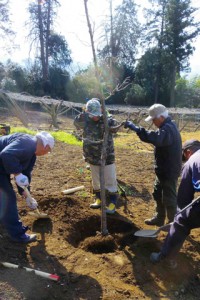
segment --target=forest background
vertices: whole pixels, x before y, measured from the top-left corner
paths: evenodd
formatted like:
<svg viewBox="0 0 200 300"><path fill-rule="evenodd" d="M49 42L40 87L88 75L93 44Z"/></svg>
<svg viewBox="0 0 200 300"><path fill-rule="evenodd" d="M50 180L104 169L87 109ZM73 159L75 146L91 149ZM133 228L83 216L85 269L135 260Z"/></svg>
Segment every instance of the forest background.
<svg viewBox="0 0 200 300"><path fill-rule="evenodd" d="M195 50L194 46L200 30L198 18L199 9L193 0L148 0L146 8L141 8L136 0L125 0L121 1L107 0L107 9L100 22L95 17L96 13L93 0L79 0L80 6L84 8L84 16L90 43L92 61L86 65L80 65L74 69L73 53L68 44L67 36L61 34L58 24L61 15L63 0L43 0L27 1L27 18L24 25L27 35L25 46L29 48L29 58L20 63L12 62L12 57L18 46L15 42L16 32L11 22L11 16L12 0L0 0L0 25L1 52L5 52L11 57L0 63L0 87L4 90L8 90L12 92L27 93L37 96L47 96L68 101L85 103L86 99L93 97L106 98L110 95L117 85L128 78L130 84L127 88L109 98L109 104L125 104L137 106L148 106L154 103L158 102L170 107L199 107L200 99L200 76L196 75L188 79L187 75L190 71L190 59ZM83 28L80 28L80 33L77 39L82 39ZM84 55L80 47L79 52ZM73 32L73 28L68 29Z"/></svg>

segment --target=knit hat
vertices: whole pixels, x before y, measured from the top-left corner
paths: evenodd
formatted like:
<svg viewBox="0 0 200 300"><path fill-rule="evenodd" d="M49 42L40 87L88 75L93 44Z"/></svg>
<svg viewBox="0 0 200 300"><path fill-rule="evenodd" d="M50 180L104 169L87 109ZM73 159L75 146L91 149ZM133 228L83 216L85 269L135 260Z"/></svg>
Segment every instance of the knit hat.
<svg viewBox="0 0 200 300"><path fill-rule="evenodd" d="M147 122L151 121L156 118L160 118L158 117L162 116L166 118L168 117L168 112L165 106L161 104L155 104L153 105L148 109L149 115L145 120Z"/></svg>
<svg viewBox="0 0 200 300"><path fill-rule="evenodd" d="M54 139L50 133L43 131L38 133L37 132L36 137L39 138L42 142L44 147L46 147L48 144L51 149L52 150L54 146L55 143Z"/></svg>

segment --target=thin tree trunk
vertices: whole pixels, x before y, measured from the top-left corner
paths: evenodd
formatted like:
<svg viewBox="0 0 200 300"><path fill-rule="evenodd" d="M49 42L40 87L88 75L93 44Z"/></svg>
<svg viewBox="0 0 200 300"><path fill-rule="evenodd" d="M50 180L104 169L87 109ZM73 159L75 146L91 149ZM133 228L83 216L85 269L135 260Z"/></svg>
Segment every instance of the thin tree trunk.
<svg viewBox="0 0 200 300"><path fill-rule="evenodd" d="M42 68L43 79L45 82L46 76L45 69L46 61L45 63L45 58L44 41L44 32L42 19L41 2L42 1L38 0L38 11L39 27L39 32L40 48L40 53Z"/></svg>
<svg viewBox="0 0 200 300"><path fill-rule="evenodd" d="M106 208L106 201L105 182L105 174L104 176L106 160L107 153L106 148L107 150L108 131L108 123L105 105L105 100L103 99L102 98L101 103L103 116L104 124L105 131L104 134L102 149L101 158L100 177L100 181L101 207L102 208L101 215L101 231L102 235L107 235L108 233L107 225Z"/></svg>
<svg viewBox="0 0 200 300"><path fill-rule="evenodd" d="M48 80L48 67L49 63L47 62L49 62L48 57L49 59L49 43L50 29L50 25L51 9L51 0L49 0L48 3L47 20L46 37L46 44L45 48L46 56L45 73L45 80Z"/></svg>
<svg viewBox="0 0 200 300"><path fill-rule="evenodd" d="M86 15L87 23L90 37L91 45L92 49L93 59L94 64L97 76L98 76L97 58L94 44L94 37L90 21L88 10L87 4L88 0L84 0L85 13Z"/></svg>
<svg viewBox="0 0 200 300"><path fill-rule="evenodd" d="M175 89L176 73L176 67L175 63L173 68L172 75L170 90L170 107L175 107Z"/></svg>

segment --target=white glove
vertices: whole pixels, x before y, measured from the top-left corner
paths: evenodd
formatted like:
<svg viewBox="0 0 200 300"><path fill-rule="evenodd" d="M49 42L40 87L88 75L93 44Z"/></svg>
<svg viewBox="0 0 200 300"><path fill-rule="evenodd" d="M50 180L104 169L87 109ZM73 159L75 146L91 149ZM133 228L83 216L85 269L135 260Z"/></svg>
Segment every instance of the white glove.
<svg viewBox="0 0 200 300"><path fill-rule="evenodd" d="M15 176L15 180L18 186L22 187L27 186L29 185L29 181L27 176L24 175L21 173Z"/></svg>
<svg viewBox="0 0 200 300"><path fill-rule="evenodd" d="M38 205L37 201L35 199L31 197L26 197L26 201L27 205L29 208L34 210L37 209Z"/></svg>

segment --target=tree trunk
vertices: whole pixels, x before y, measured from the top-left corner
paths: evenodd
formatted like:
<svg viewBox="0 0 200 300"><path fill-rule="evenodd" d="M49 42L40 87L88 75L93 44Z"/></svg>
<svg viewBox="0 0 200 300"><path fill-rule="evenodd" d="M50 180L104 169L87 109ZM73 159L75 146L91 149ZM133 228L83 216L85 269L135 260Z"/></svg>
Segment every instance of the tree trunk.
<svg viewBox="0 0 200 300"><path fill-rule="evenodd" d="M104 236L108 234L107 224L106 209L106 201L105 182L105 177L104 175L107 152L106 149L107 149L108 129L108 123L104 99L102 99L101 102L102 110L103 114L104 126L105 130L104 135L102 149L101 158L100 177L100 181L101 207L102 208L101 213L101 232Z"/></svg>
<svg viewBox="0 0 200 300"><path fill-rule="evenodd" d="M176 65L174 64L172 72L171 84L170 89L170 107L175 107L175 90L176 74Z"/></svg>
<svg viewBox="0 0 200 300"><path fill-rule="evenodd" d="M40 53L42 68L43 79L45 82L46 78L46 74L45 70L46 68L45 55L44 38L44 32L42 19L41 2L42 1L38 0L38 14L39 28L39 32L40 48Z"/></svg>
<svg viewBox="0 0 200 300"><path fill-rule="evenodd" d="M86 15L87 22L90 38L92 50L93 58L93 60L96 72L97 78L98 76L98 72L97 59L94 43L94 37L90 21L88 10L87 4L88 0L84 0L85 13Z"/></svg>

